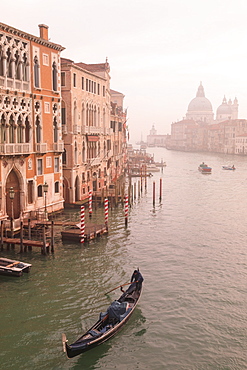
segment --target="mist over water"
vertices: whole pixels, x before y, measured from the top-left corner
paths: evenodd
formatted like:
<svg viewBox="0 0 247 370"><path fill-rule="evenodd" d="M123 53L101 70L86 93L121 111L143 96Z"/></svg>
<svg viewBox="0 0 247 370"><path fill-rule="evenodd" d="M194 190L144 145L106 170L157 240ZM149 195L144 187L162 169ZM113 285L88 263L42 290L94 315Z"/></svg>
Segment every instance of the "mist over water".
<svg viewBox="0 0 247 370"><path fill-rule="evenodd" d="M7 369L159 369L247 369L247 296L246 292L247 270L246 226L247 214L246 200L247 180L246 161L244 157L170 151L160 148L151 148L156 160L165 160L168 167L147 180L147 189L143 188L142 196L136 199L130 209L128 227L124 227L124 209L120 206L109 211L109 235L85 245L62 243L57 229L55 254L47 257L42 256L36 251L19 256L16 251L4 251L0 254L33 263L31 273L20 278L12 279L0 277L0 309L1 337L0 368ZM78 357L68 360L62 351L61 334L66 333L69 343L73 341L98 318L99 312L104 310L121 293L117 290L108 295L104 293L120 284L127 282L138 265L144 277L144 288L140 303L127 325L110 341ZM214 169L210 175L203 175L196 169L203 160ZM104 215L103 207L93 214L92 222L102 222ZM221 166L229 163L235 165L237 171L222 171ZM154 180L156 185L156 199L154 208L152 190ZM159 203L159 183L162 177L162 199Z"/></svg>

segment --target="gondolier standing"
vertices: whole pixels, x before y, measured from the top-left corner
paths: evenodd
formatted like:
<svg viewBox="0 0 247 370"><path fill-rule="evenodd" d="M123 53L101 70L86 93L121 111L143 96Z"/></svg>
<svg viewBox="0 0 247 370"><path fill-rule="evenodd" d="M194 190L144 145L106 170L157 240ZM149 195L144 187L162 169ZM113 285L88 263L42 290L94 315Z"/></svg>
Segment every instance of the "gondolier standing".
<svg viewBox="0 0 247 370"><path fill-rule="evenodd" d="M139 292L141 289L143 280L144 280L139 270L138 268L138 270L134 270L133 274L131 278L131 282L137 283L136 284L136 288Z"/></svg>

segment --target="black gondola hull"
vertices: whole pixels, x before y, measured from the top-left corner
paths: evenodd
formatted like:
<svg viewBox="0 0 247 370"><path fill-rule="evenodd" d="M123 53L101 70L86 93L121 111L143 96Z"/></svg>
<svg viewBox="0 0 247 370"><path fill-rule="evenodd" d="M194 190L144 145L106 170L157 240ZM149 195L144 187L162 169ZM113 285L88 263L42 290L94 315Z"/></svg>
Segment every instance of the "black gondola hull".
<svg viewBox="0 0 247 370"><path fill-rule="evenodd" d="M63 341L63 346L68 358L72 358L100 345L114 336L118 332L122 329L122 328L127 322L133 313L136 306L140 298L142 289L139 291L134 292L136 299L127 315L119 322L110 329L103 334L99 333L97 338L93 339L92 338L86 339L89 333L93 331L101 325L104 320L98 320L89 330L73 343L69 345L65 335L64 334Z"/></svg>

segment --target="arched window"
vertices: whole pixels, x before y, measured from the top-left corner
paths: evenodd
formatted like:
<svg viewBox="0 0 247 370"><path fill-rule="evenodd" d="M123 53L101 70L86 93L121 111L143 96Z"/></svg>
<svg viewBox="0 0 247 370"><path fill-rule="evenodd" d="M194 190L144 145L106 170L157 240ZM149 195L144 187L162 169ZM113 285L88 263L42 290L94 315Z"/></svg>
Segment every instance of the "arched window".
<svg viewBox="0 0 247 370"><path fill-rule="evenodd" d="M59 193L59 181L56 181L54 185L54 191L55 193Z"/></svg>
<svg viewBox="0 0 247 370"><path fill-rule="evenodd" d="M34 58L34 86L38 88L40 87L39 76L39 63L38 58L36 55Z"/></svg>
<svg viewBox="0 0 247 370"><path fill-rule="evenodd" d="M86 126L89 126L89 108L87 103L86 108Z"/></svg>
<svg viewBox="0 0 247 370"><path fill-rule="evenodd" d="M78 153L77 144L75 141L74 155L75 160L75 164L79 163L78 162Z"/></svg>
<svg viewBox="0 0 247 370"><path fill-rule="evenodd" d="M9 143L14 143L15 135L15 125L13 115L11 115L9 122Z"/></svg>
<svg viewBox="0 0 247 370"><path fill-rule="evenodd" d="M18 52L19 51L16 51L15 56L15 78L20 80L21 78L21 71L20 56Z"/></svg>
<svg viewBox="0 0 247 370"><path fill-rule="evenodd" d="M86 156L85 144L83 141L82 152L82 163L85 163L86 161L85 154Z"/></svg>
<svg viewBox="0 0 247 370"><path fill-rule="evenodd" d="M38 185L37 189L37 193L38 197L42 197L43 195L43 186L42 185Z"/></svg>
<svg viewBox="0 0 247 370"><path fill-rule="evenodd" d="M74 125L77 125L77 105L75 100L74 103Z"/></svg>
<svg viewBox="0 0 247 370"><path fill-rule="evenodd" d="M13 77L12 74L12 60L10 48L8 48L7 53L7 76L11 78Z"/></svg>
<svg viewBox="0 0 247 370"><path fill-rule="evenodd" d="M36 120L36 143L41 143L41 126L40 119L37 115Z"/></svg>
<svg viewBox="0 0 247 370"><path fill-rule="evenodd" d="M28 81L28 59L26 53L24 53L22 62L23 64L23 72L22 70L23 76L23 81Z"/></svg>
<svg viewBox="0 0 247 370"><path fill-rule="evenodd" d="M53 62L52 67L52 75L53 87L53 91L57 91L57 67L55 62Z"/></svg>
<svg viewBox="0 0 247 370"><path fill-rule="evenodd" d="M1 45L0 47L0 76L4 76L3 59L3 50Z"/></svg>
<svg viewBox="0 0 247 370"><path fill-rule="evenodd" d="M28 120L28 116L25 121L25 142L28 143L30 142L30 125Z"/></svg>
<svg viewBox="0 0 247 370"><path fill-rule="evenodd" d="M5 143L6 141L6 121L4 117L4 115L2 115L1 120L1 126L0 126L1 128L0 133L1 137L0 141L1 143Z"/></svg>
<svg viewBox="0 0 247 370"><path fill-rule="evenodd" d="M56 118L55 116L53 123L53 127L54 139L54 143L57 143L58 141L58 127Z"/></svg>
<svg viewBox="0 0 247 370"><path fill-rule="evenodd" d="M19 115L17 122L17 142L19 143L23 143L23 127L21 118Z"/></svg>

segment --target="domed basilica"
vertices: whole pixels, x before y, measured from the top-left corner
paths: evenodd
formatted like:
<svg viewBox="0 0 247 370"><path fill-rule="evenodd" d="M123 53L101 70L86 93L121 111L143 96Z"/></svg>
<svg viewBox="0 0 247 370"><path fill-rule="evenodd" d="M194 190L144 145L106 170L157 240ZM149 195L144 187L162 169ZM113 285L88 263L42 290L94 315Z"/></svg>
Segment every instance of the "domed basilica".
<svg viewBox="0 0 247 370"><path fill-rule="evenodd" d="M201 82L196 95L196 97L189 102L186 118L194 121L199 123L210 124L222 122L226 120L231 120L238 119L238 102L235 97L233 104L231 100L227 101L224 95L222 103L218 108L216 112L216 118L214 121L214 115L211 102L205 97L205 93L203 87Z"/></svg>

